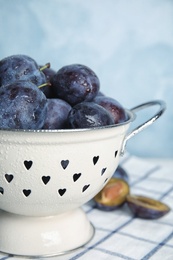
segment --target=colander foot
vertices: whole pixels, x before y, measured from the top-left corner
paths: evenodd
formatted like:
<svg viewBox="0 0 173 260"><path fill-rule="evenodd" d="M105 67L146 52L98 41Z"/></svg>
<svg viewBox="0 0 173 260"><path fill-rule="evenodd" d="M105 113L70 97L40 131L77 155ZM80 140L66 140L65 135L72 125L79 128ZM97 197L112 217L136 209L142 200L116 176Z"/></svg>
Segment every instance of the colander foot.
<svg viewBox="0 0 173 260"><path fill-rule="evenodd" d="M79 248L83 246L91 240L94 234L94 227L92 226L83 210L79 208L69 212L60 215L41 217L30 217L9 213L4 211L0 211L0 251L8 254L25 256L42 257L60 255L68 253Z"/></svg>

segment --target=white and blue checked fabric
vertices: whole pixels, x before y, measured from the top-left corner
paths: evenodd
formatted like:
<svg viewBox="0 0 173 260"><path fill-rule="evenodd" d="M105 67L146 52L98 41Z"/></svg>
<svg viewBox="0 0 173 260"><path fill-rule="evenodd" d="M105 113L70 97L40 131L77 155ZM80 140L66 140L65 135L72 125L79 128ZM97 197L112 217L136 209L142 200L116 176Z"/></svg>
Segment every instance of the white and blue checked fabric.
<svg viewBox="0 0 173 260"><path fill-rule="evenodd" d="M73 253L62 256L58 256L45 259L58 260L91 260L95 259L102 260L119 260L123 259L128 260L173 260L173 179L173 160L151 159L138 158L131 155L126 155L122 160L120 164L129 173L130 181L131 193L135 194L148 196L162 201L170 206L171 210L168 214L161 218L156 220L145 220L133 217L126 205L121 208L111 212L106 212L96 209L91 202L88 203L82 207L86 212L88 217L95 227L95 236L87 245L73 252ZM0 260L10 260L25 259L23 258L0 253Z"/></svg>

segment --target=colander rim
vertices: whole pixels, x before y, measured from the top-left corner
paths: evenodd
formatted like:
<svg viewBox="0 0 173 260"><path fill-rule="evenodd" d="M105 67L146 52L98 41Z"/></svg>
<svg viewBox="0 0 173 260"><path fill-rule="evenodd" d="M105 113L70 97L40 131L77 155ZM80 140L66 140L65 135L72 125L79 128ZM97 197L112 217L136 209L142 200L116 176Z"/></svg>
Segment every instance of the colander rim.
<svg viewBox="0 0 173 260"><path fill-rule="evenodd" d="M10 132L33 133L63 133L78 132L93 131L101 129L114 128L120 127L121 126L126 125L132 122L136 117L135 113L131 110L127 109L124 109L128 116L128 120L125 121L117 124L102 126L97 127L85 128L67 129L37 129L39 130L31 129L8 129L0 128L0 132Z"/></svg>

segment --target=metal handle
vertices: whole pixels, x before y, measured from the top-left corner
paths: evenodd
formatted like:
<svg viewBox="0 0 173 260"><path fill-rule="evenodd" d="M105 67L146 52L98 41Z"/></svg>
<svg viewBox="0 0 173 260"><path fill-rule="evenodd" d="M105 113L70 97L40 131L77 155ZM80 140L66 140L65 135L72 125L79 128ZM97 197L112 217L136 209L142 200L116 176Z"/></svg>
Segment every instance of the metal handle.
<svg viewBox="0 0 173 260"><path fill-rule="evenodd" d="M126 142L132 137L142 131L150 125L152 124L162 115L166 108L166 105L164 101L160 100L156 100L152 101L149 102L145 103L144 103L132 108L131 111L135 113L139 111L152 106L159 105L159 111L155 114L150 119L146 121L142 124L137 127L128 134L125 138L122 145L121 155L123 155L125 150Z"/></svg>

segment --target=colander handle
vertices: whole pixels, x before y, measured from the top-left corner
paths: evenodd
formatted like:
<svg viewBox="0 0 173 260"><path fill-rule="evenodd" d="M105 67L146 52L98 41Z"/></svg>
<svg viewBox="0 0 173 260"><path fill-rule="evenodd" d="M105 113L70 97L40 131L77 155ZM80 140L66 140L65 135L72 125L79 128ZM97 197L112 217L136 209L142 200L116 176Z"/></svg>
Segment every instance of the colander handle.
<svg viewBox="0 0 173 260"><path fill-rule="evenodd" d="M138 112L139 111L152 106L159 105L159 109L157 113L153 114L155 115L150 118L150 119L146 121L142 124L141 124L129 133L125 138L122 145L121 154L122 155L124 154L126 143L130 138L142 131L150 125L154 123L164 112L166 108L166 105L164 101L160 100L155 100L153 101L147 102L134 107L130 110L134 113Z"/></svg>

